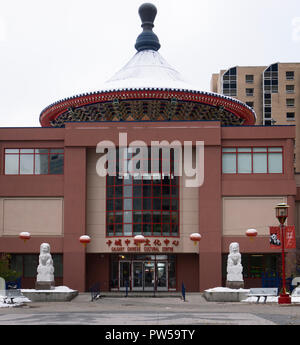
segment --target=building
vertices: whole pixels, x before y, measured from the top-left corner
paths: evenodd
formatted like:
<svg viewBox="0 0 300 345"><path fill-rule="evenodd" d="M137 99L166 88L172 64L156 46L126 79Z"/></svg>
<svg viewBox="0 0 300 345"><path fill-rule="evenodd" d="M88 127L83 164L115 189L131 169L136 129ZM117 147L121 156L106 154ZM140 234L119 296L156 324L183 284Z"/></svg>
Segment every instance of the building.
<svg viewBox="0 0 300 345"><path fill-rule="evenodd" d="M212 75L211 82L211 91L223 94L241 100L254 109L257 116L257 125L288 125L292 124L297 125L300 115L300 63L274 63L268 66L235 66ZM296 162L295 167L297 172L300 172L300 143L296 135L296 146L295 150L296 158Z"/></svg>
<svg viewBox="0 0 300 345"><path fill-rule="evenodd" d="M219 94L199 91L185 82L178 72L171 67L158 52L160 45L159 40L152 30L157 8L145 3L139 9L143 30L136 42L137 52L130 61L105 84L101 90L60 100L44 109L40 115L41 128L0 128L0 239L0 253L11 253L11 266L22 272L22 287L34 287L39 247L44 241L50 244L55 266L56 284L86 292L95 283L100 282L101 291L116 290L149 291L180 291L183 282L187 291L201 291L224 284L226 260L230 242L239 242L243 259L245 287L261 285L260 274L264 271L280 270L280 252L269 247L269 225L277 225L274 208L280 202L287 202L290 207L288 225L294 225L297 210L296 203L299 199L293 167L295 126L255 126L256 116L253 109L237 99ZM287 275L296 271L296 249L287 252ZM164 141L169 143L170 155L151 155ZM244 235L248 228L257 228L258 235L253 242ZM33 237L25 243L18 238L20 231L29 231ZM201 233L202 239L196 246L190 239L191 233ZM84 247L78 240L84 234L91 236L91 242ZM145 242L140 245L135 244L134 236L145 235ZM116 174L101 174L106 169L110 169L110 164L116 168ZM137 175L130 174L135 158ZM137 147L143 154L137 160ZM177 167L182 168L182 175L176 172ZM184 153L182 161L178 152ZM165 162L170 170L164 169Z"/></svg>

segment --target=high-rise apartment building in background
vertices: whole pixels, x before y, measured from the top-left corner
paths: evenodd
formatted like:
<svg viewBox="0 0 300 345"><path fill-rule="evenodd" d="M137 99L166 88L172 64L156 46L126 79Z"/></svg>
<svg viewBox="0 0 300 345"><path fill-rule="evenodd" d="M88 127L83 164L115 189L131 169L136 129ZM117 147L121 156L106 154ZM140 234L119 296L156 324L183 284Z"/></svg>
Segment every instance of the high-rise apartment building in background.
<svg viewBox="0 0 300 345"><path fill-rule="evenodd" d="M211 91L235 98L242 101L254 109L257 117L256 125L263 125L267 126L276 125L290 125L294 124L297 126L296 133L295 160L295 167L297 172L300 172L300 76L300 63L281 63L277 62L267 66L236 66L232 67L227 70L222 70L218 73L213 74L211 80Z"/></svg>

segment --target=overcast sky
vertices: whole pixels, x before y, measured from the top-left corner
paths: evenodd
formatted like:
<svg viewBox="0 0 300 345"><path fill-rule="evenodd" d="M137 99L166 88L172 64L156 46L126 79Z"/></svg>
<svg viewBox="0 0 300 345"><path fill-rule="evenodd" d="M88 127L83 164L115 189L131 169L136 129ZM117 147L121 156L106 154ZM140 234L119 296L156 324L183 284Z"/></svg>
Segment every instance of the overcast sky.
<svg viewBox="0 0 300 345"><path fill-rule="evenodd" d="M0 0L0 127L39 127L39 114L46 106L61 99L82 93L100 90L102 84L126 64L136 52L134 46L137 36L142 32L138 9L141 4L148 1L130 0ZM152 0L158 10L154 30L161 43L160 54L191 83L197 85L200 90L209 91L211 74L233 66L268 65L275 62L300 62L300 0L180 0Z"/></svg>

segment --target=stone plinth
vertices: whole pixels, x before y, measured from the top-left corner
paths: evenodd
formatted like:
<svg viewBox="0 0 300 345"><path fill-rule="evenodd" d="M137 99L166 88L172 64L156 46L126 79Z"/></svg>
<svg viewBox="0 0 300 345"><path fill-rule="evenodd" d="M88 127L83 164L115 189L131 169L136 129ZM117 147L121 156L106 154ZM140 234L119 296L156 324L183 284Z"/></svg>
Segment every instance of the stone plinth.
<svg viewBox="0 0 300 345"><path fill-rule="evenodd" d="M37 290L50 290L55 289L55 284L54 282L44 281L36 281L35 288Z"/></svg>
<svg viewBox="0 0 300 345"><path fill-rule="evenodd" d="M78 295L78 291L77 290L73 290L66 287L55 287L55 288L48 290L23 289L21 290L22 294L32 301L33 302L63 302L72 300L72 299Z"/></svg>
<svg viewBox="0 0 300 345"><path fill-rule="evenodd" d="M246 299L248 296L250 290L246 289L233 289L222 287L218 287L220 288L216 288L205 290L203 294L204 298L208 301L213 302L239 302Z"/></svg>
<svg viewBox="0 0 300 345"><path fill-rule="evenodd" d="M226 281L226 287L230 288L231 289L238 289L242 288L243 290L244 286L244 281Z"/></svg>

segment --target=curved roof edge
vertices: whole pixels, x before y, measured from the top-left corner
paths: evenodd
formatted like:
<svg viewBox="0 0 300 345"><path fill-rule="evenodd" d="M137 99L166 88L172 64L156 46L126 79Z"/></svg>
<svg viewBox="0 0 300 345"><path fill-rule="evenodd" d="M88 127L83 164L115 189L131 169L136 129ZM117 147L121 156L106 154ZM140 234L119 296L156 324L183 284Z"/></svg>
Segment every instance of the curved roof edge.
<svg viewBox="0 0 300 345"><path fill-rule="evenodd" d="M117 98L124 99L137 99L158 97L157 92L164 92L160 98L170 98L178 96L183 100L188 100L198 102L204 102L213 106L222 105L227 106L236 116L245 118L245 125L253 125L256 121L256 115L254 110L246 104L236 99L216 93L212 92L170 88L126 88L122 89L116 89L92 92L76 95L54 102L42 110L39 119L42 126L49 126L51 121L71 107L77 107L90 104L102 102L112 101ZM150 97L142 92L152 92L157 93L151 97ZM215 104L214 100L219 100L221 103ZM240 116L244 113L245 116ZM124 93L128 93L125 96Z"/></svg>

